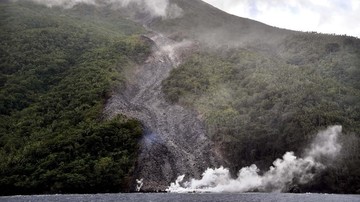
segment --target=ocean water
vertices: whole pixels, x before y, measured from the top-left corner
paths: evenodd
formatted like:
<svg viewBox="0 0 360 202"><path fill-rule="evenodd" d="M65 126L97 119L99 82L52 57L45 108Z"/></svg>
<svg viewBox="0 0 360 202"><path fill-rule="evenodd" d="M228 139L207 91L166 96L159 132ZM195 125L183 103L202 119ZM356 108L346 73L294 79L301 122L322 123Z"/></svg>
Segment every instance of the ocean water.
<svg viewBox="0 0 360 202"><path fill-rule="evenodd" d="M253 193L231 194L184 194L162 193L132 193L126 194L123 193L119 194L99 194L77 195L42 195L20 196L10 196L0 197L0 202L24 202L22 201L31 202L67 202L69 201L92 202L90 201L99 202L111 201L116 202L174 202L178 201L191 202L219 202L223 201L238 202L360 202L360 195L349 195L327 194L295 194L273 193Z"/></svg>

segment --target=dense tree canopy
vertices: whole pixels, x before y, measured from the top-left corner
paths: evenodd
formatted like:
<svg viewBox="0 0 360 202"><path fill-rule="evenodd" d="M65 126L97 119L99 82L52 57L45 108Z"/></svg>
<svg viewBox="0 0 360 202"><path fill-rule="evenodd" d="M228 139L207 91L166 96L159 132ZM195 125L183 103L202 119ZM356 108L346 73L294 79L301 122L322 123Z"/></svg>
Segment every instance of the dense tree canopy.
<svg viewBox="0 0 360 202"><path fill-rule="evenodd" d="M111 120L106 119L102 113L105 102L115 88L121 89L126 79L127 71L144 62L150 52L150 45L139 36L145 32L142 27L124 18L112 9L101 8L80 4L71 9L49 8L25 1L0 1L0 195L46 193L83 193L127 191L131 180L138 153L138 142L142 134L142 128L139 121L120 115ZM214 21L209 21L218 11L211 12L202 17L201 9L206 8L199 5L188 15L186 9L184 19L154 20L153 27L166 33L176 32L180 29L189 31L188 38L196 36L200 48L179 67L173 70L163 84L163 91L168 101L196 110L204 121L208 134L220 149L233 172L237 172L239 168L255 163L261 168L267 168L273 160L291 150L300 155L302 150L311 140L318 130L338 123L344 127L341 156L310 184L299 188L303 191L349 193L360 193L360 56L360 39L351 37L305 33L288 32L284 30L274 33L276 41L263 46L262 41L242 48L226 45L234 39L250 31L242 28L251 24L250 20L240 21L234 17L218 18ZM226 42L208 43L213 37L197 33L205 27L216 28L224 19L230 22L222 28L228 28L235 35L220 37ZM265 26L264 30L275 30L256 22L253 31ZM178 1L183 7L192 5L187 1ZM179 32L173 35L181 40L183 33ZM187 28L195 23L198 27ZM214 45L216 49L209 48L210 44ZM236 45L243 44L241 40Z"/></svg>
<svg viewBox="0 0 360 202"><path fill-rule="evenodd" d="M150 50L147 44L142 41L140 35L144 31L132 22L119 18L115 24L88 17L89 8L84 6L75 8L76 12L70 10L59 16L59 8L50 9L37 5L19 2L11 4L0 4L0 119L0 194L55 193L80 193L126 191L130 182L138 151L138 141L142 133L141 125L138 121L119 116L112 120L105 120L102 114L103 106L113 87L121 85L124 79L123 72L141 62L148 55Z"/></svg>
<svg viewBox="0 0 360 202"><path fill-rule="evenodd" d="M169 101L196 109L202 116L206 124L208 132L214 141L220 145L234 173L242 167L255 163L264 169L271 165L272 161L281 156L287 151L294 151L301 155L302 150L311 140L317 131L328 126L338 124L342 125L344 129L342 157L337 161L309 187L304 187L304 190L327 192L358 193L360 189L360 174L358 166L360 162L359 140L360 128L360 56L360 41L356 38L314 34L294 34L278 46L275 50L261 51L256 47L251 47L247 49L238 49L220 48L215 51L201 51L195 54L185 63L173 71L168 79L163 82L163 89Z"/></svg>

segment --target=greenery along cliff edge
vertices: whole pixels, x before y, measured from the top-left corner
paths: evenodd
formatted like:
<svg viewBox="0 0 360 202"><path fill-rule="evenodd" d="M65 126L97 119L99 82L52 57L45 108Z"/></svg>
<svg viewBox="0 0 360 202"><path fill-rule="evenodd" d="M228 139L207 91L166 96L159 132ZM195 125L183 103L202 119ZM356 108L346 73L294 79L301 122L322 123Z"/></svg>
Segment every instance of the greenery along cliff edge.
<svg viewBox="0 0 360 202"><path fill-rule="evenodd" d="M138 141L142 134L142 128L138 121L121 116L111 120L102 120L103 105L113 87L121 85L125 77L123 72L141 62L146 58L150 51L149 45L142 41L139 34L144 32L142 27L124 19L102 18L92 14L97 12L96 8L84 6L73 10L52 9L29 3L0 3L0 168L0 195L17 194L120 192L128 190L138 151Z"/></svg>

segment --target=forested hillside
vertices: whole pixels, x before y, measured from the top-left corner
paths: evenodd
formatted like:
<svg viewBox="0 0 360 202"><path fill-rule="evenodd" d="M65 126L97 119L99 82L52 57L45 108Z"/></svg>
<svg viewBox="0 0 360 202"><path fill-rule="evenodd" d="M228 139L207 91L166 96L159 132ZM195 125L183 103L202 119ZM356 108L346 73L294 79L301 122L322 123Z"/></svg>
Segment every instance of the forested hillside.
<svg viewBox="0 0 360 202"><path fill-rule="evenodd" d="M352 37L344 37L311 33L300 33L295 35L291 35L274 50L266 51L259 51L256 46L247 48L221 48L209 51L202 50L191 57L191 59L172 72L169 78L163 82L165 94L170 102L176 103L196 109L200 114L205 122L209 134L222 150L234 174L242 167L255 163L264 169L271 165L272 161L287 151L295 151L300 155L303 148L308 144L319 129L336 124L342 125L344 129L342 157L332 163L331 167L310 185L303 187L303 191L337 192L344 193L359 193L360 171L358 167L360 160L359 142L360 124L360 40Z"/></svg>
<svg viewBox="0 0 360 202"><path fill-rule="evenodd" d="M200 175L207 165L222 165L229 168L234 176L240 168L256 163L262 170L268 168L272 162L288 151L294 151L300 158L303 150L312 140L318 131L332 125L342 125L343 129L341 154L335 159L320 159L328 165L326 169L309 184L293 187L296 191L307 192L360 193L360 39L353 37L298 32L276 28L254 21L229 15L199 0L173 0L165 1L180 14L169 18L169 9L164 11L165 16L155 15L144 5L135 2L127 7L111 4L117 1L96 1L98 6L82 3L66 9L55 6L51 8L26 1L0 1L0 195L48 193L90 193L127 191L135 185L134 169L143 169L146 190L159 190L167 186L186 170L188 175ZM144 158L139 158L140 137L146 137L141 152ZM125 113L140 120L116 114ZM115 117L109 121L108 113Z"/></svg>
<svg viewBox="0 0 360 202"><path fill-rule="evenodd" d="M141 40L140 34L144 32L142 28L130 21L119 18L115 20L102 18L93 14L97 12L95 7L80 6L66 12L59 8L49 9L44 6L18 2L18 3L0 3L0 168L0 194L59 193L108 192L126 191L129 186L138 151L138 141L142 134L142 128L139 121L120 116L112 120L105 120L102 116L103 105L115 85L120 87L125 77L123 73L126 69L131 69L146 58L150 51L148 44Z"/></svg>

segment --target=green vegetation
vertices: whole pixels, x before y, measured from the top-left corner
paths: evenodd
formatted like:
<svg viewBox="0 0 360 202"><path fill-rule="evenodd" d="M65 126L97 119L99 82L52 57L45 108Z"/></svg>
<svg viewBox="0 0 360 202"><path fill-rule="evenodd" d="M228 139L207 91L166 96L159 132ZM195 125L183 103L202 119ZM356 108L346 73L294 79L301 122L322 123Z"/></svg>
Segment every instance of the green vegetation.
<svg viewBox="0 0 360 202"><path fill-rule="evenodd" d="M169 78L163 82L163 90L169 101L196 109L204 119L208 132L213 140L222 148L224 156L230 163L230 167L235 174L241 167L255 163L264 169L271 165L272 161L281 156L287 151L294 151L301 155L301 151L311 140L318 130L330 125L339 124L343 126L344 130L342 156L332 164L330 168L312 184L302 189L308 191L348 193L359 193L360 189L360 152L359 148L360 138L360 57L360 42L357 38L314 34L292 35L277 48L278 55L274 55L274 50L268 51L258 51L254 48L242 49L220 49L216 51L200 51L178 68L172 71Z"/></svg>
<svg viewBox="0 0 360 202"><path fill-rule="evenodd" d="M105 101L115 86L120 86L125 78L123 72L145 59L150 51L149 46L138 35L144 32L140 26L121 18L108 19L100 15L91 15L97 12L95 7L79 6L71 10L63 11L59 8L49 9L43 6L21 3L0 3L0 174L0 195L13 194L54 193L85 193L126 191L130 182L138 150L138 141L142 133L142 128L138 121L119 116L112 120L104 120L102 112Z"/></svg>
<svg viewBox="0 0 360 202"><path fill-rule="evenodd" d="M122 13L105 6L101 7L78 5L71 9L50 8L22 1L12 2L0 0L0 195L46 193L83 193L127 191L132 179L138 151L138 141L142 133L140 122L120 115L109 121L102 114L105 102L114 88L121 88L126 78L126 72L144 61L150 53L150 45L139 36L145 32L142 27L122 17ZM176 1L184 11L184 17L179 19L155 20L148 25L153 29L170 34L177 39L189 38L198 40L202 49L178 68L172 71L169 78L163 82L163 89L168 101L197 110L205 123L208 133L222 152L233 172L237 172L239 168L255 163L261 168L267 168L273 160L290 150L300 153L318 130L333 124L342 124L345 133L341 139L343 145L341 156L310 184L300 187L302 191L348 193L360 193L360 39L349 37L295 32L277 29L246 19L238 18L208 7L201 1ZM233 47L246 44L246 49ZM205 45L218 48L213 50Z"/></svg>

